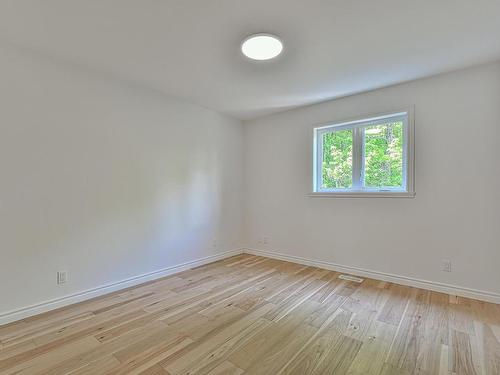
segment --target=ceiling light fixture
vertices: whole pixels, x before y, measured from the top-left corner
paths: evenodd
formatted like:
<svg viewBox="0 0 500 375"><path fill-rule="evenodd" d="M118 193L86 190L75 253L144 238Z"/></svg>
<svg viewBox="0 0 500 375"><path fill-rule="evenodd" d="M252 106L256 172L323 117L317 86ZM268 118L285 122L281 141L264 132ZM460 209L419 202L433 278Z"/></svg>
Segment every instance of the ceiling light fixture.
<svg viewBox="0 0 500 375"><path fill-rule="evenodd" d="M276 36L271 34L260 33L258 34L254 34L244 39L241 45L241 50L244 55L249 58L255 60L267 60L272 59L276 57L282 52L283 48L283 44L281 40Z"/></svg>

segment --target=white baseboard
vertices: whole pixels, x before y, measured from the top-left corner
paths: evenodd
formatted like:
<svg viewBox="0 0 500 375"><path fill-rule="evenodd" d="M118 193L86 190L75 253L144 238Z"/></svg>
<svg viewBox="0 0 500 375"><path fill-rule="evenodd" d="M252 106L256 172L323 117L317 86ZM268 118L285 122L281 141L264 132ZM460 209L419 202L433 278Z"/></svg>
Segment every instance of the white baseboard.
<svg viewBox="0 0 500 375"><path fill-rule="evenodd" d="M0 312L0 325L6 324L49 311L80 302L103 295L167 276L196 267L243 253L243 249L237 249L202 258L140 275L116 282L55 299L42 302L37 304L6 312Z"/></svg>
<svg viewBox="0 0 500 375"><path fill-rule="evenodd" d="M185 270L244 253L272 258L342 272L364 277L445 293L500 304L500 294L441 283L429 281L360 268L342 265L331 262L316 260L269 251L247 248L229 251L176 265L109 284L33 305L10 311L0 313L0 325L6 324L32 316L93 298L177 273Z"/></svg>
<svg viewBox="0 0 500 375"><path fill-rule="evenodd" d="M269 251L246 248L242 251L249 254L262 256L321 268L351 274L357 276L366 277L374 279L433 291L470 298L493 303L500 304L500 294L492 292L477 290L469 288L413 278L360 268L342 265L330 262L309 259L301 257L283 254L273 251Z"/></svg>

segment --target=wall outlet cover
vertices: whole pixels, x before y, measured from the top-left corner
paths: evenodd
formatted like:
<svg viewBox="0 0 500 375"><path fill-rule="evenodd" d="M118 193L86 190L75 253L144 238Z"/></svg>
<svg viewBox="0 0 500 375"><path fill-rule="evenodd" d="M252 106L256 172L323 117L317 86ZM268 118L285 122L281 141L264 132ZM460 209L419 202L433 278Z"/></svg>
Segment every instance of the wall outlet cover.
<svg viewBox="0 0 500 375"><path fill-rule="evenodd" d="M443 259L441 264L441 268L443 272L451 272L451 261L446 259Z"/></svg>
<svg viewBox="0 0 500 375"><path fill-rule="evenodd" d="M68 275L67 271L58 271L57 274L57 284L60 285L61 285L66 283L68 279Z"/></svg>

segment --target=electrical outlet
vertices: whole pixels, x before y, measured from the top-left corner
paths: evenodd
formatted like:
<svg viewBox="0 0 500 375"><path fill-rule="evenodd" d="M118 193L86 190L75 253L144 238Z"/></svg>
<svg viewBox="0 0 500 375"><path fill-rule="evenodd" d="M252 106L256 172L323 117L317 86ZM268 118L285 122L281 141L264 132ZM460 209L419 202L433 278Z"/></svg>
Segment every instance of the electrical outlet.
<svg viewBox="0 0 500 375"><path fill-rule="evenodd" d="M443 259L441 265L441 270L444 272L451 272L451 266L452 268L451 261L447 259Z"/></svg>
<svg viewBox="0 0 500 375"><path fill-rule="evenodd" d="M213 248L217 248L217 239L215 238L213 238L212 242L212 246Z"/></svg>
<svg viewBox="0 0 500 375"><path fill-rule="evenodd" d="M57 274L57 284L60 285L67 283L68 279L68 275L67 271L58 271Z"/></svg>
<svg viewBox="0 0 500 375"><path fill-rule="evenodd" d="M269 242L269 237L265 236L262 238L262 239L263 244L268 244Z"/></svg>

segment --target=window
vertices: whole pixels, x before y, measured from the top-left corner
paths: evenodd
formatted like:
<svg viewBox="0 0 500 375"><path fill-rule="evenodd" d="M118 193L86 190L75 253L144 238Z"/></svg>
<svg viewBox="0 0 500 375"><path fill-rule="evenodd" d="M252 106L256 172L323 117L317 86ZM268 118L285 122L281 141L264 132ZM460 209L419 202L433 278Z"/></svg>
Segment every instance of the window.
<svg viewBox="0 0 500 375"><path fill-rule="evenodd" d="M407 111L352 121L326 125L314 128L314 167L313 196L403 196L410 197L414 196L413 181L413 126L409 110Z"/></svg>

